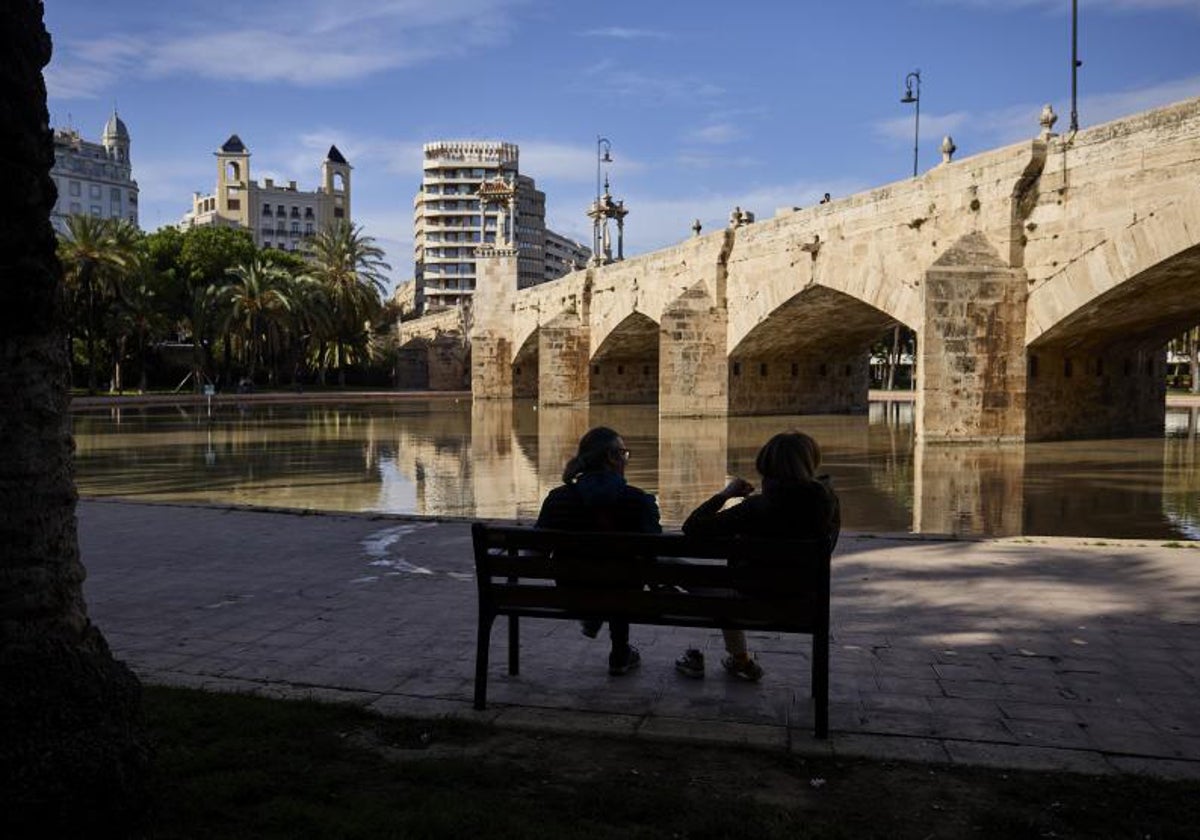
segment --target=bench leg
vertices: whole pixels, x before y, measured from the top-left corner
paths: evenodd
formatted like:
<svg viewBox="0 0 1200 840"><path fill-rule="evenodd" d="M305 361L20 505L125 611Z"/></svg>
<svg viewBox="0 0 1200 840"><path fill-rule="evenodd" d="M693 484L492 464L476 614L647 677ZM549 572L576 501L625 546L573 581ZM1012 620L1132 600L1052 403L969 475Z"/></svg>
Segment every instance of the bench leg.
<svg viewBox="0 0 1200 840"><path fill-rule="evenodd" d="M828 631L813 633L811 686L814 703L814 730L816 738L823 739L828 738L829 653L829 636Z"/></svg>
<svg viewBox="0 0 1200 840"><path fill-rule="evenodd" d="M508 624L508 671L510 675L518 675L519 671L519 632L518 617L509 615Z"/></svg>
<svg viewBox="0 0 1200 840"><path fill-rule="evenodd" d="M486 707L486 702L490 638L491 628L494 616L481 613L478 619L476 664L474 694L474 709L483 711Z"/></svg>

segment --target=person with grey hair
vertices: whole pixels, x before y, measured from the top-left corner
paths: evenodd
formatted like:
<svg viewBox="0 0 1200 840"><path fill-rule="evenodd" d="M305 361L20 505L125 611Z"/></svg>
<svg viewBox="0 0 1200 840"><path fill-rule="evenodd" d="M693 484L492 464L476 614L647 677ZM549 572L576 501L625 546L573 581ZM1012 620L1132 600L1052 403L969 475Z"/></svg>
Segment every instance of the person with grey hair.
<svg viewBox="0 0 1200 840"><path fill-rule="evenodd" d="M654 496L628 484L624 476L630 453L620 435L609 427L597 427L588 431L579 442L577 454L568 461L562 475L563 484L550 492L543 503L535 527L575 531L618 531L648 533L661 533L658 507ZM609 620L610 639L609 674L621 675L639 667L640 652L629 643L629 623ZM599 633L602 621L581 622L582 633L593 639Z"/></svg>
<svg viewBox="0 0 1200 840"><path fill-rule="evenodd" d="M759 450L755 465L762 478L762 492L757 494L751 483L739 477L732 478L726 487L695 509L682 526L686 535L704 538L717 538L739 536L786 539L826 539L832 552L840 532L840 503L827 475L818 475L822 452L813 437L797 431L776 434ZM732 676L752 682L760 680L764 671L749 653L744 632L736 629L722 630L727 654L722 661L723 668ZM690 648L676 662L677 672L697 679L704 675L704 659L701 650ZM734 499L741 500L736 505L726 506Z"/></svg>

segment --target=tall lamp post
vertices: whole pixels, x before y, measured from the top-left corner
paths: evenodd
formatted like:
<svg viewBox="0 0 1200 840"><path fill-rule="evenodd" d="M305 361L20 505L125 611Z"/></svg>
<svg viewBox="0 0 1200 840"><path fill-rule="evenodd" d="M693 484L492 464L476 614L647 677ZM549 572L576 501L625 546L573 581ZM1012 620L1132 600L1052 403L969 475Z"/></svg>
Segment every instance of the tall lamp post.
<svg viewBox="0 0 1200 840"><path fill-rule="evenodd" d="M1078 20L1078 0L1072 0L1072 46L1071 69L1071 96L1070 129L1072 136L1078 131L1077 88L1077 72L1082 63L1078 58L1077 24Z"/></svg>
<svg viewBox="0 0 1200 840"><path fill-rule="evenodd" d="M595 203L594 207L597 211L594 227L593 246L593 256L599 255L601 250L601 218L599 214L601 206L602 164L612 162L610 141L606 138L598 136L597 143L596 184Z"/></svg>
<svg viewBox="0 0 1200 840"><path fill-rule="evenodd" d="M920 87L921 79L920 70L918 69L907 74L905 81L906 90L901 100L901 104L915 104L915 122L913 168L913 178L917 177L918 173L919 131L920 99Z"/></svg>

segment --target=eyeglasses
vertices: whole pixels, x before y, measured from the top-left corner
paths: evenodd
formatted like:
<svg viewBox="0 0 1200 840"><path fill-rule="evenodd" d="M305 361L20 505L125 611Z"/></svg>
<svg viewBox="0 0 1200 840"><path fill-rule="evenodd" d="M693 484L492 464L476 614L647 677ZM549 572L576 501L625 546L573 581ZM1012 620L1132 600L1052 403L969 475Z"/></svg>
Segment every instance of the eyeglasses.
<svg viewBox="0 0 1200 840"><path fill-rule="evenodd" d="M617 450L624 460L628 461L631 457L631 453L629 449L622 448Z"/></svg>

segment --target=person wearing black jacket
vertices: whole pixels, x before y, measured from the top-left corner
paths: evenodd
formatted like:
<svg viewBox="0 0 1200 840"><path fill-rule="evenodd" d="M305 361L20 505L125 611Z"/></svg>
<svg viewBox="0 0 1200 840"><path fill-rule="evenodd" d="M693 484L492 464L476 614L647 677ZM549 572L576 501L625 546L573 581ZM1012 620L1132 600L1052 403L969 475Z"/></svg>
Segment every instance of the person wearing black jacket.
<svg viewBox="0 0 1200 840"><path fill-rule="evenodd" d="M816 474L821 462L820 448L814 439L798 431L776 434L759 451L755 465L762 478L762 492L756 494L752 483L735 476L725 488L695 509L682 526L685 534L703 538L746 536L761 538L827 539L832 552L840 532L840 504L828 476ZM743 630L723 630L727 656L721 661L726 671L737 678L752 681L760 680L764 671L749 654ZM687 676L702 677L704 672L703 655L698 649L689 649L676 662L677 671ZM739 503L727 506L735 498Z"/></svg>
<svg viewBox="0 0 1200 840"><path fill-rule="evenodd" d="M562 476L563 484L550 492L544 500L536 523L537 527L576 531L620 531L661 534L658 506L654 496L628 484L623 476L630 453L620 435L608 427L597 427L588 431L580 440L577 453L566 465ZM629 626L627 622L610 622L609 674L622 676L640 665L640 652L629 644ZM595 638L603 622L587 621L582 623L583 634Z"/></svg>

